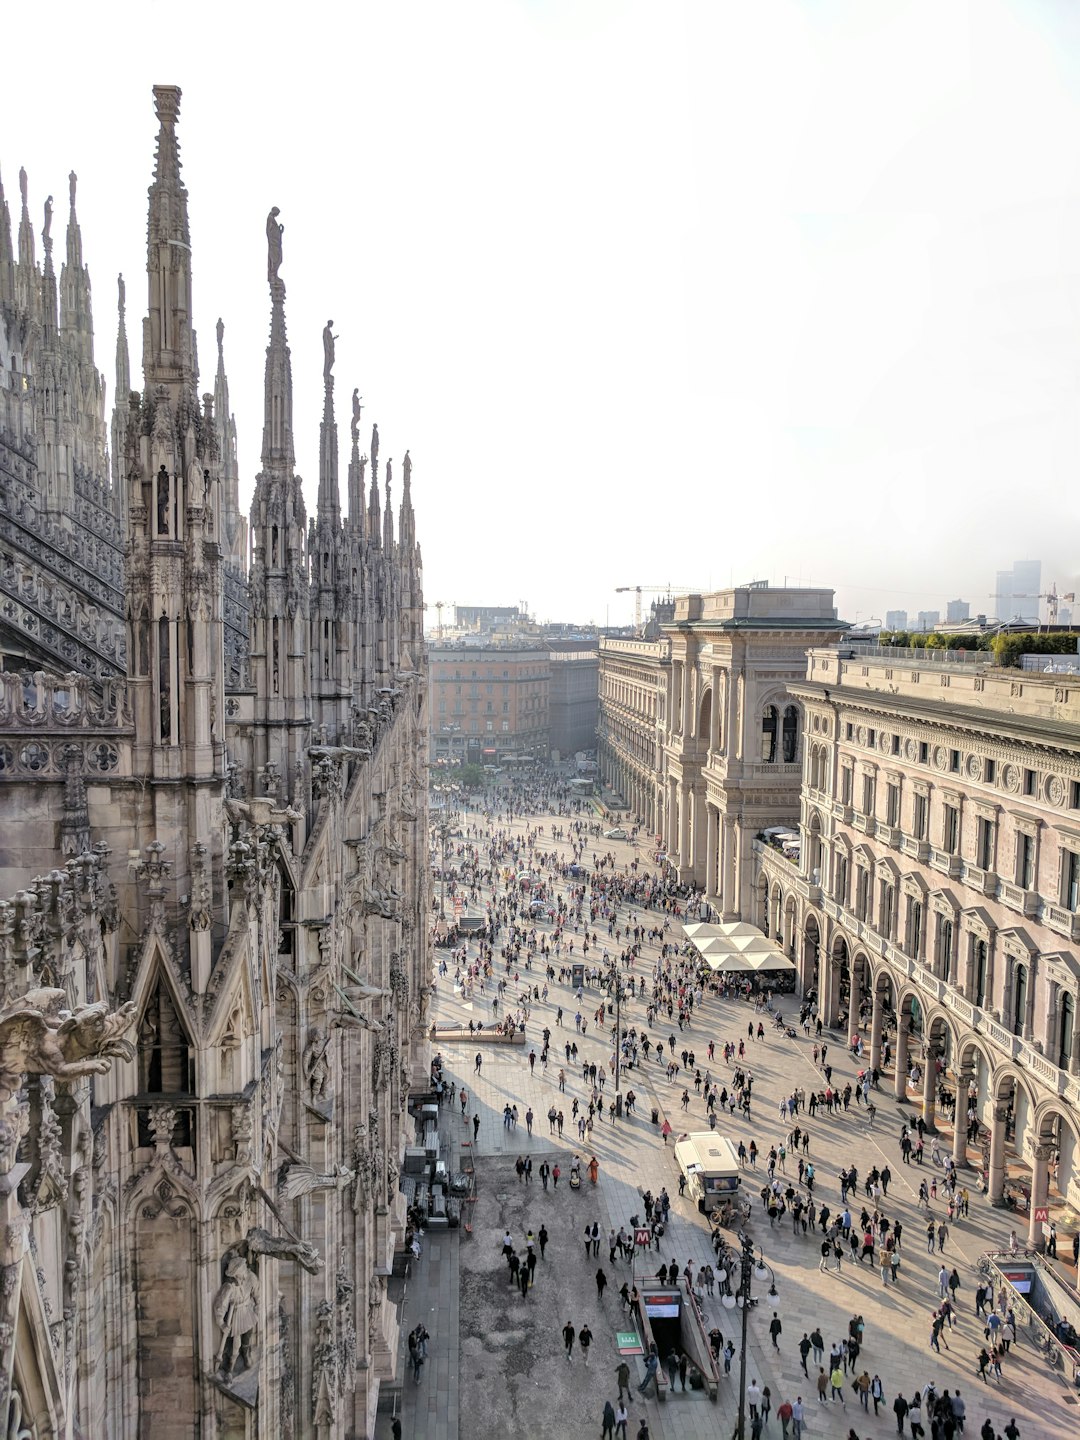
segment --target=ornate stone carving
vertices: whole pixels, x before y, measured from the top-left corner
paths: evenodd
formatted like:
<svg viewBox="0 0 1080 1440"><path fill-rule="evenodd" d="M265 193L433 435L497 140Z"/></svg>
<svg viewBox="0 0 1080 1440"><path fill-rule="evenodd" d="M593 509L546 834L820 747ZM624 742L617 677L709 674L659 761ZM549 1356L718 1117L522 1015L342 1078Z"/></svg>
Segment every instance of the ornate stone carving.
<svg viewBox="0 0 1080 1440"><path fill-rule="evenodd" d="M315 1027L310 1033L303 1057L303 1075L311 1105L319 1106L327 1100L330 1080L330 1068L326 1058L331 1036L320 1027Z"/></svg>
<svg viewBox="0 0 1080 1440"><path fill-rule="evenodd" d="M353 1304L354 1287L345 1269L343 1248L336 1279L339 1379L342 1394L348 1394L355 1388L357 1349L355 1320Z"/></svg>
<svg viewBox="0 0 1080 1440"><path fill-rule="evenodd" d="M60 1203L67 1196L67 1177L65 1173L62 1130L54 1108L55 1082L50 1076L41 1076L38 1085L38 1122L36 1128L37 1167L30 1207L37 1213Z"/></svg>
<svg viewBox="0 0 1080 1440"><path fill-rule="evenodd" d="M281 1199L290 1201L317 1190L342 1189L355 1178L351 1169L335 1164L331 1172L320 1173L304 1162L291 1162L283 1167L278 1182L278 1194Z"/></svg>
<svg viewBox="0 0 1080 1440"><path fill-rule="evenodd" d="M374 1349L377 1339L380 1325L385 1282L384 1277L373 1273L369 1278L368 1285L368 1335L369 1349Z"/></svg>
<svg viewBox="0 0 1080 1440"><path fill-rule="evenodd" d="M8 1099L19 1089L24 1073L44 1074L67 1082L91 1074L106 1074L114 1057L132 1058L135 1052L131 1042L123 1038L136 1022L136 1007L131 1001L112 1013L104 1002L69 1010L66 993L58 989L31 990L0 1012L0 1100Z"/></svg>
<svg viewBox="0 0 1080 1440"><path fill-rule="evenodd" d="M338 1352L334 1332L334 1307L328 1299L319 1303L316 1313L316 1327L312 1385L313 1397L313 1418L316 1426L333 1425L337 1419L338 1383Z"/></svg>
<svg viewBox="0 0 1080 1440"><path fill-rule="evenodd" d="M251 1346L257 1338L258 1310L258 1279L240 1252L232 1252L225 1262L225 1278L216 1295L213 1304L213 1317L222 1334L215 1357L215 1368L224 1377L230 1377L234 1372L247 1370L251 1363Z"/></svg>

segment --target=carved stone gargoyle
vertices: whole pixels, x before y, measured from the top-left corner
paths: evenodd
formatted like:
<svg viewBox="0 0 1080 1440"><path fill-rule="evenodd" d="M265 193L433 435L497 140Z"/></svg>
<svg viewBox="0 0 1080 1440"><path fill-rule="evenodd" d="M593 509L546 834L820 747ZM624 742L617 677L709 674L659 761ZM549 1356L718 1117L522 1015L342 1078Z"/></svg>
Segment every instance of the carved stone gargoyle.
<svg viewBox="0 0 1080 1440"><path fill-rule="evenodd" d="M113 1058L131 1059L135 1054L133 1043L123 1037L136 1023L136 1005L129 1001L112 1013L105 1002L79 1006L72 1012L65 991L53 988L39 988L27 992L0 1011L0 1101L7 1101L20 1089L24 1074L44 1074L65 1082L108 1071Z"/></svg>

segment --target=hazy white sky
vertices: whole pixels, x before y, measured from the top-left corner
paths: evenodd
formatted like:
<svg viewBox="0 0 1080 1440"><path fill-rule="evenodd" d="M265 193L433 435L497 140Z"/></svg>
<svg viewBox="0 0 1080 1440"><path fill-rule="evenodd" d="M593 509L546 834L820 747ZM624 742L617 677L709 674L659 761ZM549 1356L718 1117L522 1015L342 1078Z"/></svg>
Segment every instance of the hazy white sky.
<svg viewBox="0 0 1080 1440"><path fill-rule="evenodd" d="M269 321L264 220L272 203L281 207L298 460L310 506L316 497L323 323L335 318L342 485L348 459L348 397L356 384L396 471L410 447L428 602L527 603L540 618L626 622L633 609L619 584L724 585L756 577L832 585L846 619L936 607L959 595L991 613L994 572L1017 558L1043 558L1043 579L1070 589L1079 570L1076 479L1080 463L1080 5L1071 0L982 0L892 4L885 0L715 0L702 4L458 0L428 4L63 4L5 13L0 169L17 224L18 166L28 167L35 230L51 191L62 247L68 169L79 172L79 212L94 289L98 364L114 387L115 273L125 271L135 374L145 298L145 214L154 143L153 82L182 86L181 151L190 200L202 388L213 388L215 319L222 316L246 505L260 461L263 361Z"/></svg>

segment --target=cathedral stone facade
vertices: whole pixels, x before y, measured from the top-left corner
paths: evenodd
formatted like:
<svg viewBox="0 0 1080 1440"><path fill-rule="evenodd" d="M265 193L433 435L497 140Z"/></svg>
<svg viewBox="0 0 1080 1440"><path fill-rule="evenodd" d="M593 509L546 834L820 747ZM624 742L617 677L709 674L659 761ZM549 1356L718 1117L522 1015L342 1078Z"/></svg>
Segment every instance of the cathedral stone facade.
<svg viewBox="0 0 1080 1440"><path fill-rule="evenodd" d="M158 133L149 207L142 388L130 384L124 284L120 281L115 406L107 419L104 381L95 365L90 289L71 178L65 255L57 279L50 196L38 247L23 173L18 228L0 186L0 889L0 1142L0 1434L24 1437L363 1437L372 1435L380 1383L394 1377L398 1320L385 1288L405 1221L397 1169L411 1129L407 1098L427 1086L426 684L421 577L406 452L395 524L389 459L380 475L377 428L363 456L354 390L346 518L340 506L332 324L325 329L317 510L309 522L295 465L282 234L275 207L266 219L270 320L261 462L249 525L239 510L237 458L219 321L215 388L201 396L192 306L193 251L177 141L180 90L155 87Z"/></svg>

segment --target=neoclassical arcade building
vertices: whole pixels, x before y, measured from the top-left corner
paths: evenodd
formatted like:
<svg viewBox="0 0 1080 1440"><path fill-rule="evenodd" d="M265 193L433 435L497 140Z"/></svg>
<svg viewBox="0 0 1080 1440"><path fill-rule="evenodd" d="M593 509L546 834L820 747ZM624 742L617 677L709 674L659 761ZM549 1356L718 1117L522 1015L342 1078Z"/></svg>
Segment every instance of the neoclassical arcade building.
<svg viewBox="0 0 1080 1440"><path fill-rule="evenodd" d="M870 1064L881 1069L888 1047L897 1099L910 1099L934 1125L940 1078L961 1099L951 1145L957 1162L969 1160L966 1096L974 1103L990 1198L1000 1203L1012 1176L1030 1185L1029 1244L1041 1246L1044 1208L1067 1201L1080 1206L1080 1032L1076 1024L1080 969L1080 685L1076 676L994 669L983 655L874 650L840 645L810 650L804 680L789 687L801 711L802 785L798 810L801 850L784 852L758 838L753 903L746 915L775 938L798 965L803 993L815 995L827 1025L867 1029Z"/></svg>
<svg viewBox="0 0 1080 1440"><path fill-rule="evenodd" d="M762 583L710 594L679 597L673 620L662 627L670 643L670 669L663 714L661 829L664 845L681 881L700 886L725 919L741 919L753 908L753 841L760 832L797 814L801 767L802 710L790 687L804 675L808 648L840 638L846 628L835 613L832 590L772 588Z"/></svg>

